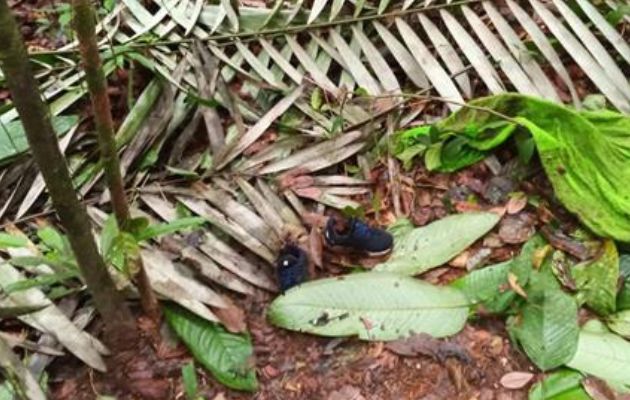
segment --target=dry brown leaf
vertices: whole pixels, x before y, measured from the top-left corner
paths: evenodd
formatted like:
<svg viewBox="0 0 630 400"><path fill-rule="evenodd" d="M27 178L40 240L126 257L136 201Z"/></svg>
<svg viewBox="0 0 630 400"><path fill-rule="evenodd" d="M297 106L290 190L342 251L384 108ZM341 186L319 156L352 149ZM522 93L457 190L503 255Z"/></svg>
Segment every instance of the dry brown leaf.
<svg viewBox="0 0 630 400"><path fill-rule="evenodd" d="M354 386L346 385L337 391L331 392L327 399L328 400L365 400L365 397L363 396L358 388Z"/></svg>
<svg viewBox="0 0 630 400"><path fill-rule="evenodd" d="M469 250L465 250L450 261L449 262L448 264L453 267L460 268L465 268L470 257L470 253Z"/></svg>
<svg viewBox="0 0 630 400"><path fill-rule="evenodd" d="M514 372L510 372L502 376L500 382L502 386L508 389L520 389L524 387L534 378L534 374L528 372L516 371Z"/></svg>
<svg viewBox="0 0 630 400"><path fill-rule="evenodd" d="M526 207L528 200L527 196L522 192L518 192L511 196L506 206L507 213L511 215L516 214L523 210Z"/></svg>
<svg viewBox="0 0 630 400"><path fill-rule="evenodd" d="M314 263L317 267L322 268L323 266L323 255L322 257L323 249L323 245L321 233L317 227L312 227L309 237L310 256Z"/></svg>
<svg viewBox="0 0 630 400"><path fill-rule="evenodd" d="M617 400L618 398L614 391L603 381L599 379L592 377L588 377L582 380L582 385L585 390L588 394L593 400Z"/></svg>
<svg viewBox="0 0 630 400"><path fill-rule="evenodd" d="M220 321L222 323L223 323L227 330L233 333L237 333L244 332L247 328L245 318L245 314L243 310L231 301L226 296L225 299L228 303L228 306L223 308L213 308L214 313Z"/></svg>
<svg viewBox="0 0 630 400"><path fill-rule="evenodd" d="M508 274L508 283L511 289L522 297L527 299L527 294L519 284L518 281L518 277L510 271Z"/></svg>

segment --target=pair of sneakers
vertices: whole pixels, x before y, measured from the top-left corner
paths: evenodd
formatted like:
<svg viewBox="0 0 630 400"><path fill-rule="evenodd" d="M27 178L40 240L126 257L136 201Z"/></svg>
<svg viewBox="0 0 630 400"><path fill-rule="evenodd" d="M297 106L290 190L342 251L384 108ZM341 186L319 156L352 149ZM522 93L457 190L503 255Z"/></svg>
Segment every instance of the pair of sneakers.
<svg viewBox="0 0 630 400"><path fill-rule="evenodd" d="M371 227L361 220L353 218L343 222L330 217L324 231L325 242L329 247L345 249L369 254L371 256L381 256L390 252L393 246L393 237L387 232L381 229ZM308 276L308 257L304 250L295 245L289 244L282 248L276 263L280 288L282 292L305 281Z"/></svg>

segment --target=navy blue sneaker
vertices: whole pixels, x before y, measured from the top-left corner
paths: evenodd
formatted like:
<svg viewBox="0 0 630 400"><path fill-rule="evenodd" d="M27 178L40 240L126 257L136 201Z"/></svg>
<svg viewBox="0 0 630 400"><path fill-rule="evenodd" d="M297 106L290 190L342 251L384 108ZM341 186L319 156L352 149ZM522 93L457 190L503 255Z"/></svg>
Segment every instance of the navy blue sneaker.
<svg viewBox="0 0 630 400"><path fill-rule="evenodd" d="M276 262L278 278L280 289L283 292L307 280L308 276L308 257L304 250L297 246L290 244L286 244L281 250Z"/></svg>
<svg viewBox="0 0 630 400"><path fill-rule="evenodd" d="M335 247L337 246L349 248L367 253L372 256L380 256L388 254L393 249L393 236L386 231L381 229L371 227L362 221L355 218L348 220L343 229L339 229L338 225L338 221L331 217L327 223L324 235L329 246Z"/></svg>

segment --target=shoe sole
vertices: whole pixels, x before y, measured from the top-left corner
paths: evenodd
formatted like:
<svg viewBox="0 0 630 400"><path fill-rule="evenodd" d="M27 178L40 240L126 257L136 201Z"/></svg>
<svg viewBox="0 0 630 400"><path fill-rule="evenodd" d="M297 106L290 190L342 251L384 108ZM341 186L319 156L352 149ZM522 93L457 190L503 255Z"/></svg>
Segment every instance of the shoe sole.
<svg viewBox="0 0 630 400"><path fill-rule="evenodd" d="M393 248L390 248L386 250L378 252L371 252L363 250L356 249L352 247L348 247L339 245L332 245L324 241L326 247L330 249L333 253L347 253L349 252L359 254L367 255L371 257L382 257L387 255L392 252Z"/></svg>

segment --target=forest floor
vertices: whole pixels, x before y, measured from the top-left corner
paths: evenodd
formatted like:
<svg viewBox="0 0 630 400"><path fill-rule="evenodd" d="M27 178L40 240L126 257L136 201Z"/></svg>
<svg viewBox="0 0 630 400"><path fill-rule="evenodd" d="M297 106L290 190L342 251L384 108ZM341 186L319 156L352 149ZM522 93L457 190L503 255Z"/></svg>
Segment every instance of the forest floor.
<svg viewBox="0 0 630 400"><path fill-rule="evenodd" d="M500 381L505 374L513 371L530 372L537 375L531 384L543 376L510 342L503 319L486 318L470 321L462 332L446 340L420 339L413 356L400 355L401 351L381 342L368 343L352 339L323 338L282 330L266 322L265 311L273 297L261 292L257 296L235 299L245 312L247 325L254 344L256 372L261 386L256 394L245 394L225 389L199 367L201 396L208 399L262 399L357 400L422 399L513 400L527 399L528 385L518 389L507 389ZM491 253L484 256L483 264L504 261L517 254L529 231L543 224L551 212L548 208L515 205L507 196L508 192L523 191L528 196L548 197L551 188L540 170L519 188L515 182L502 182L493 175L486 164L481 163L455 174L430 174L419 166L404 174L405 190L401 196L403 210L418 227L447 215L450 206L459 211L498 209L508 216L494 231L449 265L431 271L422 277L432 283L447 283L465 273L467 261L482 247L491 249ZM192 359L182 346L170 347L166 340L154 355L139 354L135 377L144 398L185 399L180 367ZM49 380L52 399L93 399L105 391L105 377L90 370L71 357L57 358L49 370ZM22 31L32 47L54 48L57 44L50 34L38 34L36 20L42 17L42 9L50 6L50 0L25 0L15 3L22 26ZM373 193L378 193L382 202L379 213L366 216L375 225L385 226L395 220L386 167L379 166L373 172ZM368 265L374 261L323 251L324 268L317 269L313 278L338 275L355 265ZM467 201L471 193L485 200L474 204ZM102 325L97 320L89 330L98 335ZM512 154L500 155L502 163L510 160ZM114 97L117 82L110 82ZM124 115L125 110L114 110L116 115ZM6 92L0 92L0 99L6 97ZM367 196L355 199L367 202Z"/></svg>

